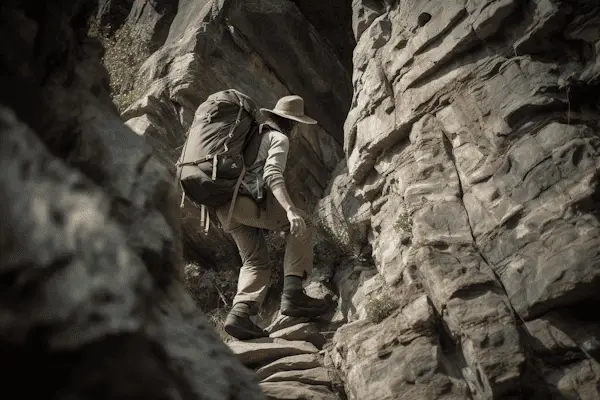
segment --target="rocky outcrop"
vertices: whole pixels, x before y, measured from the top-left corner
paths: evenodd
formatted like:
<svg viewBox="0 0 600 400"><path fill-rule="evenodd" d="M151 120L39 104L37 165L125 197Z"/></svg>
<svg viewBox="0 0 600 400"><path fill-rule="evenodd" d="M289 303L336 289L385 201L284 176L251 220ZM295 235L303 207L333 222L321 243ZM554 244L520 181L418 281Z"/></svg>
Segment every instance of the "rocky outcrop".
<svg viewBox="0 0 600 400"><path fill-rule="evenodd" d="M356 48L354 52L354 99L345 126L346 171L341 169L318 208L330 232L341 240L348 237L367 238L372 246L376 275L349 267L338 275L340 282L363 282L341 296L349 323L338 330L334 338L333 363L342 371L350 399L523 398L599 398L600 319L591 311L600 304L598 180L599 153L600 9L597 2L581 0L573 2L496 0L435 2L362 0L353 2ZM367 317L383 304L390 304L381 322Z"/></svg>
<svg viewBox="0 0 600 400"><path fill-rule="evenodd" d="M164 164L172 168L180 153L185 134L191 123L195 109L210 93L232 87L253 97L261 106L272 107L279 97L292 93L300 95L305 99L307 113L319 120L319 125L304 128L293 141L286 173L297 203L309 211L321 197L332 172L342 157L343 125L351 101L351 84L350 75L333 50L329 41L324 39L294 4L286 0L241 1L233 0L212 2L181 0L164 45L143 65L139 84L145 91L144 97L124 112L123 116L134 131L147 138ZM182 212L186 259L197 259L208 267L231 262L231 255L236 253L230 242L218 229L213 229L208 236L202 236L198 227L198 210L188 203Z"/></svg>
<svg viewBox="0 0 600 400"><path fill-rule="evenodd" d="M94 12L85 1L49 3L24 1L3 3L0 7L0 85L0 207L0 349L4 360L0 368L4 390L29 398L264 399L252 376L217 337L184 288L181 269L181 251L175 192L169 172L153 155L147 142L124 125L109 97L106 72L100 62L100 43L87 37L87 18ZM42 375L44 379L22 384Z"/></svg>

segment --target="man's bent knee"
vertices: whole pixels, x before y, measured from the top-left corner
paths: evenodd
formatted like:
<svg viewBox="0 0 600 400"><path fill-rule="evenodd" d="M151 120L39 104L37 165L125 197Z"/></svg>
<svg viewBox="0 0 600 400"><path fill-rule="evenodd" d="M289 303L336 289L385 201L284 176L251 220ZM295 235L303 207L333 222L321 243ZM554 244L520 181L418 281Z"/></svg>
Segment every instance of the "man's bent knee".
<svg viewBox="0 0 600 400"><path fill-rule="evenodd" d="M260 271L270 270L270 267L268 262L263 260L245 260L243 263L243 267L247 269L255 270Z"/></svg>

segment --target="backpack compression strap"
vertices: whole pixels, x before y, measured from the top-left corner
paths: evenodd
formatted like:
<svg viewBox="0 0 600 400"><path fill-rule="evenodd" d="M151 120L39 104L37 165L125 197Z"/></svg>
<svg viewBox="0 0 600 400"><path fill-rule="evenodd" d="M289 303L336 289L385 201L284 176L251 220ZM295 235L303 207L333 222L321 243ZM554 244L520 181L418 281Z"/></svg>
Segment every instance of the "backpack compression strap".
<svg viewBox="0 0 600 400"><path fill-rule="evenodd" d="M239 176L235 185L233 194L226 222L227 226L230 224L235 204L240 186L246 173L245 162L242 162L242 171ZM234 125L230 131L229 135L229 139L231 139L233 135L234 130L241 120L241 115L244 108L243 104L243 100L236 94L240 102L240 108ZM226 152L228 149L227 144L228 140L224 144ZM213 171L213 177L216 173L216 167ZM204 231L208 233L208 229Z"/></svg>

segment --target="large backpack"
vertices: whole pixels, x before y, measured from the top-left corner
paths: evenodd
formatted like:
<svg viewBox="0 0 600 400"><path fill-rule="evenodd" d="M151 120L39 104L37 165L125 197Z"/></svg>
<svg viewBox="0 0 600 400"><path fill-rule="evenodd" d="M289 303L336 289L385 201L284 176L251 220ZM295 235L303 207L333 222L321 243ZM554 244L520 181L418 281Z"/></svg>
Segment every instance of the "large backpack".
<svg viewBox="0 0 600 400"><path fill-rule="evenodd" d="M215 208L231 202L228 218L229 222L240 186L247 169L256 158L260 142L257 119L258 107L250 97L234 89L229 89L212 94L197 109L177 164L177 177L183 192L181 206L186 198L201 206L201 226L204 225L206 232L209 228L208 207ZM184 190L185 182L191 180L195 181L193 195Z"/></svg>

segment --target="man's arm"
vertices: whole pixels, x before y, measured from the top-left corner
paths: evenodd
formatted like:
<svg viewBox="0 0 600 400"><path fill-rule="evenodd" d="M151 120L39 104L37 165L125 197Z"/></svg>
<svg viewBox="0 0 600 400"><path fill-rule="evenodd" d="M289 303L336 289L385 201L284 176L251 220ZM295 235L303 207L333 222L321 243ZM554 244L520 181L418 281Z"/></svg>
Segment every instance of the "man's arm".
<svg viewBox="0 0 600 400"><path fill-rule="evenodd" d="M287 157L289 149L289 139L281 133L276 131L272 131L268 133L270 137L268 153L265 162L263 178L276 199L286 212L288 220L290 224L290 232L296 236L302 234L306 227L306 223L299 213L290 197L286 187L283 175L287 161Z"/></svg>

